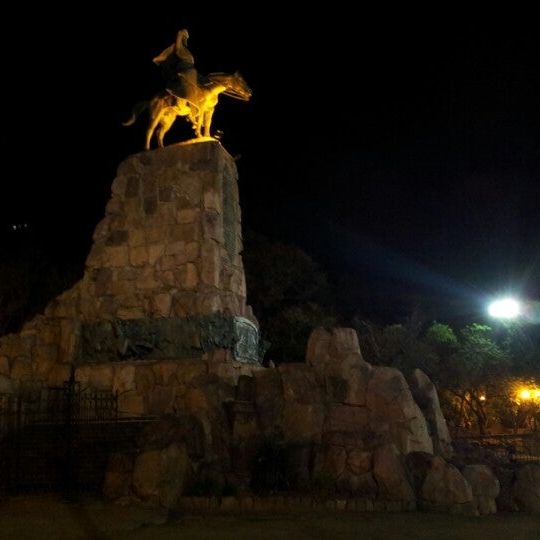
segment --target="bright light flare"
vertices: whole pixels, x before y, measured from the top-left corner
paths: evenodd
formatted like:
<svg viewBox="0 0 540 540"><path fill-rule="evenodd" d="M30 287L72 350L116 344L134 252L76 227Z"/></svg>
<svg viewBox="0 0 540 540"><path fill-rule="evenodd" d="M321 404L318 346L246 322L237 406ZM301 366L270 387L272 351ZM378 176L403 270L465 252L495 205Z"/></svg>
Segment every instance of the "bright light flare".
<svg viewBox="0 0 540 540"><path fill-rule="evenodd" d="M519 301L515 299L511 298L503 298L505 299L500 299L493 302L489 305L488 310L489 315L495 318L504 319L513 319L518 317L521 313L521 305Z"/></svg>
<svg viewBox="0 0 540 540"><path fill-rule="evenodd" d="M535 386L528 387L522 386L517 389L516 394L517 399L518 403L527 402L531 402L540 405L540 388Z"/></svg>

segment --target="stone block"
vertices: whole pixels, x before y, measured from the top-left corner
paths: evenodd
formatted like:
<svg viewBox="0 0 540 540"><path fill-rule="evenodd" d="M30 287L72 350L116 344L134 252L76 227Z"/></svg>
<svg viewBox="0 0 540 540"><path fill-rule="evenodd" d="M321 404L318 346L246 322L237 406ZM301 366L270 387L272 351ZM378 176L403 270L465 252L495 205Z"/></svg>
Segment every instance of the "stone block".
<svg viewBox="0 0 540 540"><path fill-rule="evenodd" d="M179 241L192 242L199 241L200 237L200 225L195 222L191 223L181 224L171 227L169 234L169 239L172 241Z"/></svg>
<svg viewBox="0 0 540 540"><path fill-rule="evenodd" d="M169 229L170 225L162 224L152 224L145 227L146 244L157 244L165 242L169 237Z"/></svg>
<svg viewBox="0 0 540 540"><path fill-rule="evenodd" d="M165 244L155 243L157 244L152 244L147 246L148 250L148 261L150 265L155 265L159 259L165 252Z"/></svg>
<svg viewBox="0 0 540 540"><path fill-rule="evenodd" d="M178 317L185 317L191 315L197 314L197 296L195 293L187 291L176 292L173 296L172 305L173 314Z"/></svg>
<svg viewBox="0 0 540 540"><path fill-rule="evenodd" d="M124 209L123 206L123 201L116 197L112 197L108 202L105 209L106 216L110 217L115 216L122 215Z"/></svg>
<svg viewBox="0 0 540 540"><path fill-rule="evenodd" d="M412 394L416 402L422 411L428 425L432 440L435 453L446 459L450 459L453 453L450 436L444 416L441 409L437 391L434 385L427 375L419 369L415 369L409 379L409 383Z"/></svg>
<svg viewBox="0 0 540 540"><path fill-rule="evenodd" d="M96 365L91 367L89 377L89 384L94 388L101 390L111 390L113 386L114 371L112 365Z"/></svg>
<svg viewBox="0 0 540 540"><path fill-rule="evenodd" d="M114 369L113 390L122 393L128 390L133 390L136 388L135 375L136 373L135 366L131 365L116 365Z"/></svg>
<svg viewBox="0 0 540 540"><path fill-rule="evenodd" d="M138 197L140 190L140 180L139 176L135 175L131 175L126 178L125 195L126 199Z"/></svg>
<svg viewBox="0 0 540 540"><path fill-rule="evenodd" d="M368 385L366 402L370 413L370 422L375 432L383 423L387 423L394 441L404 454L414 451L433 452L433 446L424 416L413 398L409 388L402 373L396 369L387 367L373 367Z"/></svg>
<svg viewBox="0 0 540 540"><path fill-rule="evenodd" d="M191 466L185 446L172 445L162 450L152 450L141 453L135 460L133 475L133 487L136 495L144 499L157 498L162 506L166 508L174 508L183 492L184 486L190 472Z"/></svg>
<svg viewBox="0 0 540 540"><path fill-rule="evenodd" d="M331 357L336 357L352 353L357 354L361 354L357 334L355 330L351 328L334 328L332 331L328 352Z"/></svg>
<svg viewBox="0 0 540 540"><path fill-rule="evenodd" d="M127 180L127 176L123 175L118 175L113 181L111 188L112 194L113 192L113 198L117 198L115 196L120 195L124 195L126 188Z"/></svg>
<svg viewBox="0 0 540 540"><path fill-rule="evenodd" d="M198 295L197 304L196 304L198 313L203 315L215 313L223 311L223 305L221 301L221 297L216 293L211 294Z"/></svg>
<svg viewBox="0 0 540 540"><path fill-rule="evenodd" d="M135 289L139 291L150 291L155 290L160 288L160 283L156 276L154 268L150 266L145 266L140 269L136 280L134 284L132 284L125 282L130 289L131 293Z"/></svg>
<svg viewBox="0 0 540 540"><path fill-rule="evenodd" d="M156 383L160 385L174 386L178 383L177 374L178 366L178 362L174 361L167 362L165 361L160 361L152 366L153 371L155 376Z"/></svg>
<svg viewBox="0 0 540 540"><path fill-rule="evenodd" d="M186 361L178 362L177 364L176 377L180 383L191 383L196 384L197 379L204 377L208 374L208 366L200 360L195 360L191 361L187 360Z"/></svg>
<svg viewBox="0 0 540 540"><path fill-rule="evenodd" d="M520 510L536 513L540 513L540 466L535 464L528 464L520 467L516 473L516 479L512 489L514 500Z"/></svg>
<svg viewBox="0 0 540 540"><path fill-rule="evenodd" d="M220 214L215 211L205 211L202 216L203 235L205 239L211 239L221 244L225 243L224 242L224 226L222 218Z"/></svg>
<svg viewBox="0 0 540 540"><path fill-rule="evenodd" d="M18 381L12 379L4 375L0 375L0 394L9 394L14 393L18 385Z"/></svg>
<svg viewBox="0 0 540 540"><path fill-rule="evenodd" d="M329 350L332 334L323 327L317 327L311 334L308 341L306 356L307 363L314 366L325 365L329 358Z"/></svg>
<svg viewBox="0 0 540 540"><path fill-rule="evenodd" d="M118 246L114 247L108 247L104 248L103 265L107 267L118 267L127 266L129 263L128 250L127 246Z"/></svg>
<svg viewBox="0 0 540 540"><path fill-rule="evenodd" d="M201 277L202 283L209 286L218 287L220 283L221 262L219 246L213 242L205 242L201 247Z"/></svg>
<svg viewBox="0 0 540 540"><path fill-rule="evenodd" d="M158 202L157 219L164 224L173 225L177 223L177 212L175 203L162 202Z"/></svg>
<svg viewBox="0 0 540 540"><path fill-rule="evenodd" d="M48 375L47 384L50 386L61 386L70 379L71 371L71 364L57 364L53 365Z"/></svg>
<svg viewBox="0 0 540 540"><path fill-rule="evenodd" d="M170 202L174 201L175 197L174 188L170 185L164 185L159 187L158 194L158 198L160 202Z"/></svg>
<svg viewBox="0 0 540 540"><path fill-rule="evenodd" d="M387 445L379 448L373 453L373 475L379 487L379 496L387 500L394 500L407 501L415 499L415 494L410 484L405 470L399 456L399 453L394 445Z"/></svg>
<svg viewBox="0 0 540 540"><path fill-rule="evenodd" d="M352 473L356 475L360 475L369 472L372 468L372 456L371 452L367 452L359 448L351 448L347 453L346 466Z"/></svg>
<svg viewBox="0 0 540 540"><path fill-rule="evenodd" d="M148 250L146 246L140 246L138 247L131 247L129 250L129 263L136 267L145 266L148 262Z"/></svg>
<svg viewBox="0 0 540 540"><path fill-rule="evenodd" d="M147 414L147 409L144 397L132 391L128 391L119 395L118 400L118 405L119 415L129 417Z"/></svg>
<svg viewBox="0 0 540 540"><path fill-rule="evenodd" d="M178 282L181 287L185 289L191 290L196 289L199 282L199 276L197 268L194 263L187 263L181 266L178 271Z"/></svg>
<svg viewBox="0 0 540 540"><path fill-rule="evenodd" d="M148 395L154 388L156 380L153 368L149 365L145 366L135 366L135 387L138 394L143 395Z"/></svg>
<svg viewBox="0 0 540 540"><path fill-rule="evenodd" d="M144 318L145 314L143 308L139 307L119 307L116 313L117 318L127 320L139 319Z"/></svg>
<svg viewBox="0 0 540 540"><path fill-rule="evenodd" d="M218 213L222 213L222 199L221 194L217 191L212 189L208 189L204 192L203 199L203 203L205 210L212 210Z"/></svg>
<svg viewBox="0 0 540 540"><path fill-rule="evenodd" d="M170 293L161 293L156 295L152 298L152 302L153 312L154 316L166 318L170 316L171 312L172 301L172 297Z"/></svg>
<svg viewBox="0 0 540 540"><path fill-rule="evenodd" d="M311 441L319 442L321 434L324 417L324 407L320 404L304 404L292 402L285 402L283 409L283 414L282 427L285 438L288 442L301 443Z"/></svg>
<svg viewBox="0 0 540 540"><path fill-rule="evenodd" d="M440 456L435 456L431 462L431 466L427 473L421 489L421 499L431 507L438 508L442 510L450 509L456 505L462 505L466 503L472 503L473 496L471 486L456 467L446 462Z"/></svg>
<svg viewBox="0 0 540 540"><path fill-rule="evenodd" d="M194 208L185 208L177 211L177 222L180 224L190 224L194 223L198 220L199 216L199 211Z"/></svg>
<svg viewBox="0 0 540 540"><path fill-rule="evenodd" d="M129 230L113 230L109 234L105 243L108 246L120 246L128 243L129 235Z"/></svg>
<svg viewBox="0 0 540 540"><path fill-rule="evenodd" d="M152 415L158 416L174 412L173 411L174 395L174 387L168 386L156 385L148 395L148 413Z"/></svg>
<svg viewBox="0 0 540 540"><path fill-rule="evenodd" d="M9 360L7 356L0 356L0 374L3 375L9 375L10 371L10 365Z"/></svg>
<svg viewBox="0 0 540 540"><path fill-rule="evenodd" d="M324 425L324 430L328 432L339 432L360 433L366 431L369 421L368 410L364 407L360 407L337 404L330 406Z"/></svg>
<svg viewBox="0 0 540 540"><path fill-rule="evenodd" d="M184 241L176 241L168 244L165 248L165 255L174 255L184 253L186 248L186 242Z"/></svg>
<svg viewBox="0 0 540 540"><path fill-rule="evenodd" d="M314 404L322 402L320 389L317 384L313 370L308 366L304 364L281 364L278 368L282 378L284 400L288 401L306 404Z"/></svg>
<svg viewBox="0 0 540 540"><path fill-rule="evenodd" d="M190 205L197 205L201 199L202 193L202 183L199 175L193 174L183 174L181 186L180 184L179 188L179 193L188 201Z"/></svg>
<svg viewBox="0 0 540 540"><path fill-rule="evenodd" d="M103 494L107 499L115 500L124 497L129 496L131 492L131 484L133 468L133 456L129 454L117 453L113 453L109 458L103 489Z"/></svg>

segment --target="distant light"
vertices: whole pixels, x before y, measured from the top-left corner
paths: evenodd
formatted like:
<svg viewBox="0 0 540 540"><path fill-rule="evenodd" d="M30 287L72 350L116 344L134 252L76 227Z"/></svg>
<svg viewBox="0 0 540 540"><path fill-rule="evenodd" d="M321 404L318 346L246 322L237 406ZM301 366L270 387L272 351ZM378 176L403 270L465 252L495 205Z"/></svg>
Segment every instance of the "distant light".
<svg viewBox="0 0 540 540"><path fill-rule="evenodd" d="M10 227L13 231L20 231L24 229L28 229L29 226L28 223L17 223L15 224L11 224Z"/></svg>
<svg viewBox="0 0 540 540"><path fill-rule="evenodd" d="M529 400L531 397L531 393L528 389L524 389L519 392L519 397L524 400Z"/></svg>
<svg viewBox="0 0 540 540"><path fill-rule="evenodd" d="M493 302L489 305L488 310L489 315L495 318L506 319L513 319L519 316L521 312L521 307L520 302L515 299L511 298L504 298Z"/></svg>
<svg viewBox="0 0 540 540"><path fill-rule="evenodd" d="M480 395L479 398L480 401L486 401L486 395Z"/></svg>

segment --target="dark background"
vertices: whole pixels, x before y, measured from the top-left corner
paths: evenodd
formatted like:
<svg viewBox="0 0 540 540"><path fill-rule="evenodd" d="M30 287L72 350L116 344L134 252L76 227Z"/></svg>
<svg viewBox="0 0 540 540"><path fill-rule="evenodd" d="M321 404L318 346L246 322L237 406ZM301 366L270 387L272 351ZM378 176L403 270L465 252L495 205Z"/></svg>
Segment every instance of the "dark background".
<svg viewBox="0 0 540 540"><path fill-rule="evenodd" d="M82 263L90 245L93 228L102 215L118 163L128 155L142 150L145 123L126 129L120 125L137 101L148 98L162 87L159 71L151 59L171 43L180 27L190 29L189 46L200 72L240 70L255 94L249 104L222 97L212 127L223 131L222 144L238 161L244 227L300 247L317 259L339 289L342 306L391 322L419 304L435 318L469 318L481 310L487 297L510 289L531 298L539 297L538 254L540 249L538 200L540 193L539 37L535 18L525 13L495 22L461 13L373 13L330 6L306 16L291 16L284 7L259 5L246 9L217 12L208 7L195 14L163 4L145 8L112 6L109 10L84 4L65 9L22 7L2 20L2 100L0 220L4 258L30 234L47 254L67 264ZM167 139L170 143L191 136L191 129L180 120ZM25 231L13 231L13 224L29 224Z"/></svg>

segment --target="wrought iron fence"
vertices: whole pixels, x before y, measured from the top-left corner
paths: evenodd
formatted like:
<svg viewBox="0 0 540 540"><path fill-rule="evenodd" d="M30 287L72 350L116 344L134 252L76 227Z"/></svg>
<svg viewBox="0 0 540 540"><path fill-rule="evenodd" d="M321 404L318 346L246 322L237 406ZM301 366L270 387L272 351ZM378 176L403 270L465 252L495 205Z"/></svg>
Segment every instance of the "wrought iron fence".
<svg viewBox="0 0 540 540"><path fill-rule="evenodd" d="M23 389L19 394L0 394L0 490L59 489L67 492L82 486L99 487L102 481L108 455L115 447L118 430L118 393L83 388L72 376L69 381L58 387Z"/></svg>
<svg viewBox="0 0 540 540"><path fill-rule="evenodd" d="M533 433L513 434L461 436L455 439L458 441L462 441L488 449L502 459L517 462L533 462L540 463L540 433L534 431Z"/></svg>
<svg viewBox="0 0 540 540"><path fill-rule="evenodd" d="M107 391L81 388L80 382L68 382L60 387L49 387L30 392L18 394L0 394L0 436L29 425L42 424L79 424L108 421L116 421L118 417L118 394Z"/></svg>

